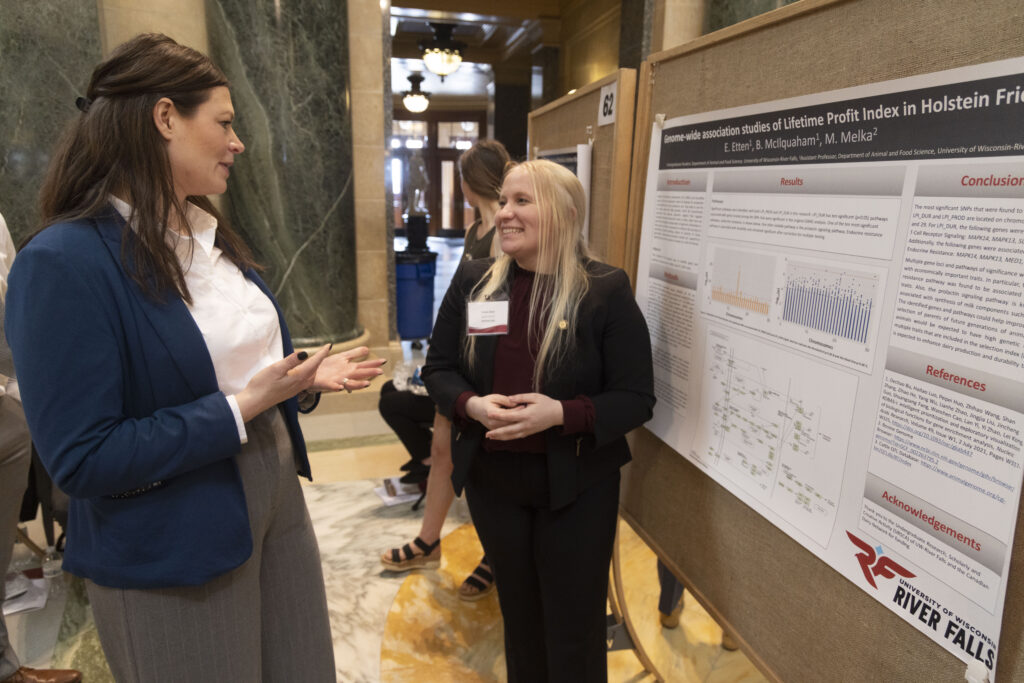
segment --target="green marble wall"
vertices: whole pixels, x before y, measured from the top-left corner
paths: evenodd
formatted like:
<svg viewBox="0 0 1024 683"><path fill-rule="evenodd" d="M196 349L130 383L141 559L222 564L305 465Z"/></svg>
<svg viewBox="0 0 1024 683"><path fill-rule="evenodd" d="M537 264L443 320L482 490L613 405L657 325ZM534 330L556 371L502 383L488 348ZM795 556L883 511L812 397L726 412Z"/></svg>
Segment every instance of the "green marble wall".
<svg viewBox="0 0 1024 683"><path fill-rule="evenodd" d="M266 269L262 275L283 306L296 346L344 340L358 335L352 154L348 66L347 7L344 1L207 0L207 20L211 57L228 74L236 115L236 130L247 147L233 168L224 206L233 224L241 231Z"/></svg>
<svg viewBox="0 0 1024 683"><path fill-rule="evenodd" d="M707 24L707 32L712 32L786 5L797 0L708 0L706 20Z"/></svg>
<svg viewBox="0 0 1024 683"><path fill-rule="evenodd" d="M98 11L96 0L0 0L0 149L0 213L4 216L16 243L38 228L37 196L52 150L66 123L79 113L74 104L75 98L85 90L93 67L101 58Z"/></svg>

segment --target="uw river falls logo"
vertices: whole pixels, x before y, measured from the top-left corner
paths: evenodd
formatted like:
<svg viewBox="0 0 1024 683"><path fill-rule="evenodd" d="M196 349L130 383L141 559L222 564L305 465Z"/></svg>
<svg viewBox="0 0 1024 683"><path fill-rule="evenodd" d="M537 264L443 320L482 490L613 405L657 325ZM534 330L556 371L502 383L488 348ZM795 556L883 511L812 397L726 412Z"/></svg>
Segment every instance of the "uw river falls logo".
<svg viewBox="0 0 1024 683"><path fill-rule="evenodd" d="M891 580L897 574L906 578L913 578L915 575L884 554L881 545L874 549L868 544L847 530L848 536L852 543L862 551L855 555L869 584L876 589L875 575Z"/></svg>
<svg viewBox="0 0 1024 683"><path fill-rule="evenodd" d="M943 638L992 670L995 660L995 642L974 626L904 580L900 578L899 585L895 589L892 602L908 613L907 619L912 622L914 617L925 625L921 629L931 628L933 632L942 634ZM848 538L861 552L855 554L867 581L873 588L878 589L875 578L894 579L897 574L905 578L915 578L914 574L887 556L880 545L875 548L847 530ZM944 618L945 628L939 629Z"/></svg>

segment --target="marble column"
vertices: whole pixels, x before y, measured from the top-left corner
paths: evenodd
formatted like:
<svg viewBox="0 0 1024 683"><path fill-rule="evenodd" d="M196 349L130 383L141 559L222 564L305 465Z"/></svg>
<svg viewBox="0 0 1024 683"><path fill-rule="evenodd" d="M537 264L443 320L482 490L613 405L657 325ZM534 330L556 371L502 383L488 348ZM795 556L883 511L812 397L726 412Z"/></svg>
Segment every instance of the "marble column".
<svg viewBox="0 0 1024 683"><path fill-rule="evenodd" d="M75 107L75 98L84 92L93 68L101 59L99 21L96 2L88 2L0 0L0 91L3 95L0 113L0 209L17 244L39 227L37 197L53 148L66 124L79 113Z"/></svg>
<svg viewBox="0 0 1024 683"><path fill-rule="evenodd" d="M389 340L397 340L395 313L395 289L393 241L394 228L391 207L387 143L391 136L392 116L390 73L390 4L354 0L348 3L348 25L350 40L350 78L353 143L355 166L354 194L355 198L358 310L358 322L364 328L368 344L375 353L401 360L401 347L389 351Z"/></svg>
<svg viewBox="0 0 1024 683"><path fill-rule="evenodd" d="M357 320L354 197L347 16L346 3L304 0L282 3L277 0L207 0L207 23L211 56L229 77L237 116L235 127L247 148L233 170L224 206L231 220L253 248L265 269L263 276L284 309L297 347L353 338L362 332Z"/></svg>
<svg viewBox="0 0 1024 683"><path fill-rule="evenodd" d="M714 4L717 0L658 0L653 4L652 31L650 43L650 52L657 52L675 47L702 35L705 31L707 8L709 4ZM739 1L732 4L741 4Z"/></svg>
<svg viewBox="0 0 1024 683"><path fill-rule="evenodd" d="M707 32L715 31L794 2L796 0L707 0Z"/></svg>
<svg viewBox="0 0 1024 683"><path fill-rule="evenodd" d="M652 51L652 39L653 21L655 10L655 0L622 0L619 45L619 67L639 69L642 62Z"/></svg>
<svg viewBox="0 0 1024 683"><path fill-rule="evenodd" d="M207 54L209 50L206 31L205 0L97 0L100 14L100 36L104 56L108 55L115 47L141 33L148 32L164 33L181 44L186 45Z"/></svg>

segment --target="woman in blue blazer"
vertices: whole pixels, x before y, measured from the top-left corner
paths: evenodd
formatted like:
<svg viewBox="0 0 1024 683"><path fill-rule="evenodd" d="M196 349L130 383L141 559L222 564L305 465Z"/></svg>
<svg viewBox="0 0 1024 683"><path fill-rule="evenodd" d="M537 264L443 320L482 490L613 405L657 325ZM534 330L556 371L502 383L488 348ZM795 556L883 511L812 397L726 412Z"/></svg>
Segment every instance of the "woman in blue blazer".
<svg viewBox="0 0 1024 683"><path fill-rule="evenodd" d="M64 568L85 578L102 644L118 681L331 681L335 679L330 630L316 540L294 472L310 477L309 463L296 415L301 405L311 410L320 392L364 388L382 361L353 361L365 348L331 356L327 345L314 354L295 353L280 308L254 269L251 253L205 196L224 192L234 157L245 148L232 129L233 110L225 76L207 57L160 35L147 34L123 44L95 69L79 114L55 152L41 195L44 226L20 253L10 277L5 326L18 371L26 415L39 454L55 482L71 496Z"/></svg>
<svg viewBox="0 0 1024 683"><path fill-rule="evenodd" d="M452 419L453 484L458 493L464 486L473 520L494 573L504 622L508 681L606 681L605 612L608 576L618 508L619 468L631 458L624 434L649 420L655 402L649 334L625 272L589 259L581 231L586 208L582 185L571 172L547 160L524 162L505 173L496 223L503 256L464 263L455 275L438 314L423 375L429 392L441 412Z"/></svg>

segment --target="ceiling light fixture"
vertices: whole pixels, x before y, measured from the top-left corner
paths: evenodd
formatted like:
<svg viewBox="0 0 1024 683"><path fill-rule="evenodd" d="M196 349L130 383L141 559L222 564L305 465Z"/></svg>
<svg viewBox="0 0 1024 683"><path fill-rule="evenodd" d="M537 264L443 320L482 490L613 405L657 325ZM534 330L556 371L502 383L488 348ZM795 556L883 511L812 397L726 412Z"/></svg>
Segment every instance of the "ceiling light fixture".
<svg viewBox="0 0 1024 683"><path fill-rule="evenodd" d="M466 44L452 39L452 33L456 26L452 24L430 22L430 26L434 33L433 39L429 41L421 41L418 46L423 52L422 58L428 70L440 76L442 83L445 77L458 70L463 60L463 54Z"/></svg>
<svg viewBox="0 0 1024 683"><path fill-rule="evenodd" d="M425 92L420 89L420 85L425 78L419 73L412 73L408 77L411 86L409 90L403 93L403 104L406 109L413 113L420 113L426 110L429 105L429 99L430 93Z"/></svg>

